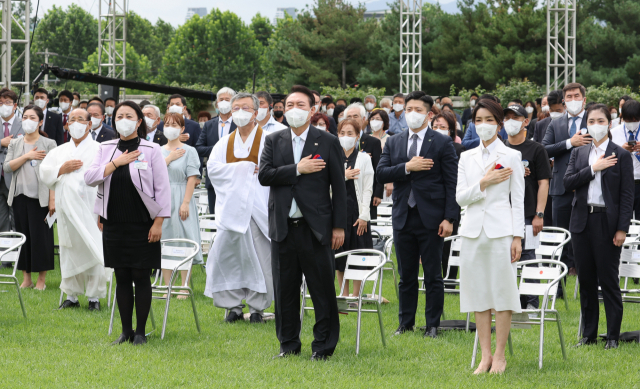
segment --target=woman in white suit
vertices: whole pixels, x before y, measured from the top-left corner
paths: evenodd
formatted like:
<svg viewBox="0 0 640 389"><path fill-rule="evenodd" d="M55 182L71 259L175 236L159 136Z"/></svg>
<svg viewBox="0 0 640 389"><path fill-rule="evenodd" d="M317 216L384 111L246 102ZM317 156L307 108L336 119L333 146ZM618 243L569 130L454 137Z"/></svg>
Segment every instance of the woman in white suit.
<svg viewBox="0 0 640 389"><path fill-rule="evenodd" d="M477 332L482 352L482 359L475 374L486 372L501 373L506 369L505 348L509 333L512 312L521 312L516 276L516 264L521 254L521 240L524 236L524 169L520 152L506 147L498 137L497 132L503 120L503 110L497 102L489 99L482 99L476 105L472 118L481 141L480 146L461 154L456 195L458 205L468 208L459 233L462 237L460 276L460 303L462 312L475 312ZM491 355L491 314L493 309L496 313L496 353Z"/></svg>

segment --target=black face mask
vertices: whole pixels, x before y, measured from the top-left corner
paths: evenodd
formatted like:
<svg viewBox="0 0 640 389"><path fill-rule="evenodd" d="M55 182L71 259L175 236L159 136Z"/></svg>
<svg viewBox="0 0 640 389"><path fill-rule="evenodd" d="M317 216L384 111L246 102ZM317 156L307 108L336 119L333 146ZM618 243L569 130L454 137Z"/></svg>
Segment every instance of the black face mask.
<svg viewBox="0 0 640 389"><path fill-rule="evenodd" d="M276 118L281 118L283 116L284 112L280 110L274 110L273 113Z"/></svg>

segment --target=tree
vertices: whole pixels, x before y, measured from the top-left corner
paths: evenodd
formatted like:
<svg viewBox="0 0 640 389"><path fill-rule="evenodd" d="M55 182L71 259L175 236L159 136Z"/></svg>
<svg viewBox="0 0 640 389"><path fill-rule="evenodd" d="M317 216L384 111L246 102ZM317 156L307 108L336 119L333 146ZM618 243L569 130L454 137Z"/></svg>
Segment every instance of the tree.
<svg viewBox="0 0 640 389"><path fill-rule="evenodd" d="M202 18L195 16L177 29L175 35L165 51L160 77L161 81L168 83L175 81L181 84L193 84L197 83L223 85L238 89L242 88L258 68L261 51L261 45L250 28L246 26L238 16L228 11L223 12L214 8L209 14Z"/></svg>
<svg viewBox="0 0 640 389"><path fill-rule="evenodd" d="M267 17L263 17L259 12L251 20L250 28L253 30L254 34L258 40L263 46L267 46L270 38L273 32L273 27Z"/></svg>
<svg viewBox="0 0 640 389"><path fill-rule="evenodd" d="M145 82L150 82L152 78L150 62L146 55L137 53L133 46L127 42L126 45L126 79ZM98 52L97 48L92 54L88 56L87 60L83 65L82 72L98 73ZM122 42L116 42L116 50L121 52L122 48ZM103 67L103 74L106 74L105 69Z"/></svg>
<svg viewBox="0 0 640 389"><path fill-rule="evenodd" d="M144 55L147 57L152 65L151 72L155 78L158 74L162 63L162 59L165 48L170 42L172 36L175 31L173 27L159 18L155 26L148 20L142 17L133 11L129 11L127 18L126 34L127 43L131 44L137 53Z"/></svg>

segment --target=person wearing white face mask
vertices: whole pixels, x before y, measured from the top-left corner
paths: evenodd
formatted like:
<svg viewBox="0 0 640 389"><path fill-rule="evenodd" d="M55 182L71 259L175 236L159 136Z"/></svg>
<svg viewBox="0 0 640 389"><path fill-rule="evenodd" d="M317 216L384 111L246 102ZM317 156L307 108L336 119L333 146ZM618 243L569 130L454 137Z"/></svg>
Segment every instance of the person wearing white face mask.
<svg viewBox="0 0 640 389"><path fill-rule="evenodd" d="M408 129L407 123L405 117L404 107L405 101L404 96L401 92L393 96L393 113L389 117L389 130L386 132L391 135L399 134Z"/></svg>
<svg viewBox="0 0 640 389"><path fill-rule="evenodd" d="M116 100L111 97L109 97L104 100L105 112L105 124L110 125L108 126L113 127L113 115L116 104Z"/></svg>
<svg viewBox="0 0 640 389"><path fill-rule="evenodd" d="M180 136L180 141L193 147L195 147L202 131L203 130L197 122L190 119L190 115L187 109L187 103L186 98L178 94L169 96L166 113L174 113L181 114L185 121L185 131ZM157 125L156 129L163 132L164 123L162 121Z"/></svg>
<svg viewBox="0 0 640 389"><path fill-rule="evenodd" d="M373 249L373 244L371 232L369 204L373 193L374 181L374 171L370 156L366 153L359 153L356 149L360 131L360 123L352 119L347 119L339 124L338 129L339 140L346 156L345 173L347 196L347 227L345 231L345 241L343 246L337 250L336 254L343 252L360 249ZM352 294L350 293L349 280L343 281L347 257L343 256L335 259L338 284L342 289L342 296L358 295L362 282L354 281Z"/></svg>
<svg viewBox="0 0 640 389"><path fill-rule="evenodd" d="M314 114L320 112L321 105L322 103L322 99L318 91L312 90L312 94L314 95L314 99L315 107L316 110ZM327 129L331 134L336 135L337 135L337 125L333 118L332 117L328 115L329 121Z"/></svg>
<svg viewBox="0 0 640 389"><path fill-rule="evenodd" d="M621 124L623 121L622 116L622 112L623 112L622 108L626 101L633 100L633 98L627 95L624 95L618 99L618 117L616 118L615 119L612 115L612 128L614 128Z"/></svg>
<svg viewBox="0 0 640 389"><path fill-rule="evenodd" d="M551 121L559 118L563 116L565 111L563 100L563 94L562 90L551 90L549 94L542 99L542 103L543 113L546 117L536 122L534 133L532 140L541 143L544 138L546 130Z"/></svg>
<svg viewBox="0 0 640 389"><path fill-rule="evenodd" d="M473 92L470 97L469 103L469 107L464 110L463 113L461 120L463 125L465 129L468 127L468 123L471 118L472 113L476 103L479 97L477 93Z"/></svg>
<svg viewBox="0 0 640 389"><path fill-rule="evenodd" d="M7 203L12 175L9 173L5 174L1 168L2 174L0 177L0 232L5 232L15 230L14 219L12 209ZM12 139L17 138L24 135L21 120L15 118L15 113L5 118L0 117L0 129L3 133L0 143L0 169L5 162L8 147ZM3 107L8 104L11 107L17 107L14 103L18 98L15 92L3 87L0 91L0 106ZM12 266L13 263L5 262L4 266ZM0 108L6 112L12 109Z"/></svg>
<svg viewBox="0 0 640 389"><path fill-rule="evenodd" d="M390 115L393 108L392 107L393 103L392 99L388 98L389 97L385 97L380 100L380 108L386 112L388 116L389 115Z"/></svg>
<svg viewBox="0 0 640 389"><path fill-rule="evenodd" d="M552 196L552 213L554 226L568 229L570 224L573 197L573 193L564 188L563 180L569 161L572 149L591 143L592 139L587 132L587 124L584 118L585 113L584 109L586 90L580 83L569 83L563 89L563 99L567 113L557 119L552 120L546 130L542 143L546 150L549 157L554 158L553 171L553 177L550 188L550 196ZM575 265L572 246L570 245L562 254L561 261L569 267L569 275L577 275ZM564 294L561 288L558 292L559 297L563 298Z"/></svg>
<svg viewBox="0 0 640 389"><path fill-rule="evenodd" d="M618 348L618 344L623 311L622 299L619 283L619 272L621 247L624 243L632 219L634 198L634 179L632 155L622 147L611 141L609 131L611 124L610 112L604 104L594 104L588 111L585 118L593 143L573 149L563 182L566 190L573 194L571 222L570 223L571 241L575 255L580 286L581 313L583 326L582 337L577 346L596 344L598 336L599 307L598 288L600 287L604 303L607 325L605 350Z"/></svg>
<svg viewBox="0 0 640 389"><path fill-rule="evenodd" d="M74 109L79 107L81 99L81 95L77 92L73 92L72 95L73 95L73 99L71 103L72 108L74 108Z"/></svg>
<svg viewBox="0 0 640 389"><path fill-rule="evenodd" d="M401 281L399 290L401 303L397 336L414 330L418 301L419 277L419 264L422 263L426 292L425 307L426 329L423 337L436 338L444 303L444 289L441 266L444 238L450 236L459 213L455 198L455 187L457 179L457 158L451 137L444 136L429 128L429 120L432 116L433 98L421 91L414 91L406 96L406 121L410 129L387 139L376 173L378 182L382 184L393 183L393 203L392 218L394 239Z"/></svg>
<svg viewBox="0 0 640 389"><path fill-rule="evenodd" d="M72 108L71 103L74 98L72 93L68 90L63 90L58 94L59 110L60 114L62 118L62 125L65 126L68 120L68 116ZM71 140L68 131L64 131L64 137L63 142L65 143Z"/></svg>
<svg viewBox="0 0 640 389"><path fill-rule="evenodd" d="M42 128L49 138L55 140L58 146L64 143L64 129L62 123L62 119L60 115L48 109L49 98L48 97L48 91L43 88L37 88L34 94L33 104L42 109L44 114L44 118Z"/></svg>
<svg viewBox="0 0 640 389"><path fill-rule="evenodd" d="M621 124L611 129L611 141L628 151L632 154L633 167L635 184L634 193L634 219L640 218L640 134L640 102L630 99L623 104L624 108L622 118L623 120Z"/></svg>
<svg viewBox="0 0 640 389"><path fill-rule="evenodd" d="M368 118L371 111L376 107L377 101L376 97L372 95L369 95L365 97L364 101L364 105L367 112L367 118Z"/></svg>
<svg viewBox="0 0 640 389"><path fill-rule="evenodd" d="M61 291L67 294L67 298L58 309L75 308L80 306L78 299L79 294L85 294L89 301L89 310L100 310L100 298L106 297L106 285L107 279L104 266L102 235L99 229L97 216L93 210L97 195L97 188L88 186L84 180L84 174L100 150L100 144L91 138L91 115L83 109L74 109L69 114L67 125L72 140L52 150L44 159L40 167L40 178L47 187L55 192L58 236L60 256L60 266L62 278L60 286Z"/></svg>
<svg viewBox="0 0 640 389"><path fill-rule="evenodd" d="M148 104L141 110L145 116L145 122L147 126L147 135L146 140L151 141L160 145L160 146L164 146L168 143L168 139L164 135L163 131L158 130L158 127L161 122L160 109L154 105Z"/></svg>
<svg viewBox="0 0 640 389"><path fill-rule="evenodd" d="M516 273L516 262L520 259L525 228L524 216L525 174L521 153L506 146L498 138L498 128L504 117L503 108L495 101L488 99L479 99L472 117L477 133L481 140L480 146L462 154L458 166L458 178L456 192L457 203L462 207L467 207L465 219L459 233L462 238L460 257L460 308L462 312L475 312L477 335L482 350L482 358L474 374L504 372L506 368L505 349L510 330L512 312L521 312ZM491 337L492 310L496 310L496 349L492 356ZM515 133L514 126L509 125L511 133Z"/></svg>
<svg viewBox="0 0 640 389"><path fill-rule="evenodd" d="M111 127L104 123L104 107L101 103L97 102L93 102L88 105L87 110L91 117L91 124L90 137L94 140L100 143L111 140L116 138L116 133Z"/></svg>
<svg viewBox="0 0 640 389"><path fill-rule="evenodd" d="M39 174L41 164L47 153L56 147L55 141L47 138L45 133L40 130L44 116L42 110L38 107L30 105L24 109L21 125L24 135L11 140L8 148L3 166L3 170L5 178L11 175L7 204L12 207L15 218L15 230L25 235L27 239L20 252L17 268L23 272L22 288L34 288L31 276L33 272L39 273L35 287L42 292L46 287L45 282L47 271L54 270L53 241L53 229L43 222L47 215L53 215L55 211L55 193L42 183ZM0 92L0 97L5 96L4 90Z"/></svg>
<svg viewBox="0 0 640 389"><path fill-rule="evenodd" d="M256 120L263 130L269 133L276 131L282 130L287 128L286 126L278 122L271 114L271 108L273 105L273 100L271 96L268 92L264 91L260 91L255 93L255 95L258 99L260 103Z"/></svg>

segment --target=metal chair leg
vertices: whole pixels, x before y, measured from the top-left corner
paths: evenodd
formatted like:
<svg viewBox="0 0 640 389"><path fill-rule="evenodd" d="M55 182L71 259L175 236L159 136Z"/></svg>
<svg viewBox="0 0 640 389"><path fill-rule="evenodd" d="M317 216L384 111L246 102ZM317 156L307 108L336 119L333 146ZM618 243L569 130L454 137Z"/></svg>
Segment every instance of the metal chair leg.
<svg viewBox="0 0 640 389"><path fill-rule="evenodd" d="M477 352L478 344L478 333L476 330L474 340L474 344L472 354L471 368L473 369L475 366Z"/></svg>
<svg viewBox="0 0 640 389"><path fill-rule="evenodd" d="M191 289L189 290L190 296L189 295L192 305L193 311L197 329L200 334L201 332L198 316L196 307L195 302L195 297L193 292Z"/></svg>
<svg viewBox="0 0 640 389"><path fill-rule="evenodd" d="M111 304L111 298L113 286L113 272L111 272L111 276L110 276L108 293L107 300L107 307L110 308Z"/></svg>
<svg viewBox="0 0 640 389"><path fill-rule="evenodd" d="M61 290L59 302L58 306L60 307L62 305L64 292Z"/></svg>
<svg viewBox="0 0 640 389"><path fill-rule="evenodd" d="M306 289L307 291L306 281L303 281L302 289L302 293L300 319L300 327L299 336L301 335L304 317L306 304Z"/></svg>
<svg viewBox="0 0 640 389"><path fill-rule="evenodd" d="M513 356L513 348L512 341L511 332L510 330L508 337L508 343L510 355Z"/></svg>
<svg viewBox="0 0 640 389"><path fill-rule="evenodd" d="M544 333L545 315L546 311L544 306L542 310L541 308L540 329L540 333L539 354L539 369L542 369L543 360L544 338Z"/></svg>
<svg viewBox="0 0 640 389"><path fill-rule="evenodd" d="M168 286L166 302L165 306L165 310L161 335L161 339L164 339L165 332L166 330L166 326L171 298L172 286L170 283Z"/></svg>
<svg viewBox="0 0 640 389"><path fill-rule="evenodd" d="M562 328L560 316L558 312L555 313L556 317L559 334L559 337L564 361L565 360L567 359L564 341L563 331Z"/></svg>
<svg viewBox="0 0 640 389"><path fill-rule="evenodd" d="M358 301L358 307L357 326L356 351L356 355L358 355L359 354L360 340L361 322L361 318L362 312L361 313L362 305L362 297L361 295Z"/></svg>
<svg viewBox="0 0 640 389"><path fill-rule="evenodd" d="M579 319L578 332L577 336L578 340L580 340L582 336L582 329L583 331L582 324L582 310L580 310Z"/></svg>
<svg viewBox="0 0 640 389"><path fill-rule="evenodd" d="M576 282L574 290L574 300L577 299L578 292L579 286L579 279L580 278L576 277Z"/></svg>
<svg viewBox="0 0 640 389"><path fill-rule="evenodd" d="M19 282L17 278L14 278L14 281L16 286L20 304L21 304L21 308L23 313L24 318L26 319L27 317L24 303L20 289L20 287Z"/></svg>
<svg viewBox="0 0 640 389"><path fill-rule="evenodd" d="M382 342L384 347L386 347L386 340L385 335L383 322L381 308L381 304L378 302L376 302L377 306L379 322L380 326L381 336Z"/></svg>
<svg viewBox="0 0 640 389"><path fill-rule="evenodd" d="M470 312L468 312L467 315L466 319L466 323L465 332L469 332L470 322Z"/></svg>
<svg viewBox="0 0 640 389"><path fill-rule="evenodd" d="M111 310L110 321L109 326L108 335L111 335L112 333L113 328L114 316L116 304L116 298L117 288L116 288L113 293L113 302L111 306Z"/></svg>

